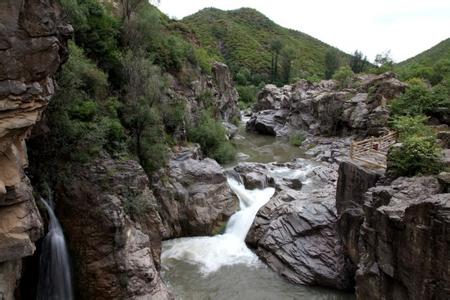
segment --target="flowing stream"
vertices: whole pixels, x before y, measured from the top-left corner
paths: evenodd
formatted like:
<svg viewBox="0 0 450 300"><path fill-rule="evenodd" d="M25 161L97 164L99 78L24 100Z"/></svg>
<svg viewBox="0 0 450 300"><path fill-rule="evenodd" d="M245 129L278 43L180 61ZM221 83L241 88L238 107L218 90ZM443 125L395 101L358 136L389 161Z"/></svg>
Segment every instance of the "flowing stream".
<svg viewBox="0 0 450 300"><path fill-rule="evenodd" d="M335 300L354 299L352 295L329 289L294 285L286 281L266 266L246 245L245 238L260 207L267 203L275 192L274 188L248 190L240 183L232 178L228 178L228 184L239 198L240 210L231 217L223 234L210 237L195 237L170 240L163 243L162 262L162 277L178 299L190 300L205 299L240 299L244 300L281 299L324 299ZM240 136L236 142L238 150L242 152L239 159L266 163L272 161L285 162L302 155L298 149L289 145L287 141L281 141L272 137L256 136L246 132L241 127ZM287 178L298 178L303 182L305 191L315 186L308 178L308 173L315 167L312 163L301 170L293 170L281 167L272 171L271 175Z"/></svg>
<svg viewBox="0 0 450 300"><path fill-rule="evenodd" d="M49 220L48 232L43 240L39 264L40 266L38 287L37 290L37 300L73 300L73 294L69 256L62 228L53 210L52 202L48 203L43 199L41 199L48 212Z"/></svg>

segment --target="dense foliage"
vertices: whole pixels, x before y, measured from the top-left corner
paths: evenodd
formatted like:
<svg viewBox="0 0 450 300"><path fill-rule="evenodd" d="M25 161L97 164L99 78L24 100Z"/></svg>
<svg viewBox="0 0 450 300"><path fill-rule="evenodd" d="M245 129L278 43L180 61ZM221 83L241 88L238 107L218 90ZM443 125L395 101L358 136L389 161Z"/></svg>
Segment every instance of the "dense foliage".
<svg viewBox="0 0 450 300"><path fill-rule="evenodd" d="M388 156L388 160L389 170L396 176L408 176L434 174L438 173L441 169L442 165L440 160L441 156L441 150L436 141L436 137L432 130L425 124L427 117L418 115L413 117L409 116L399 116L394 119L393 126L398 132L400 145L392 147Z"/></svg>
<svg viewBox="0 0 450 300"><path fill-rule="evenodd" d="M226 132L220 121L215 119L210 111L204 111L200 117L198 124L193 126L189 129L189 137L191 141L199 143L202 149L206 154L208 156L215 159L220 163L226 163L231 161L235 158L236 151L232 144L229 141L226 135Z"/></svg>
<svg viewBox="0 0 450 300"><path fill-rule="evenodd" d="M199 36L201 42L210 55L227 63L236 75L243 66L252 72L251 84L257 85L263 82L283 83L300 78L308 78L315 75L322 79L325 74L325 53L332 47L303 33L281 27L254 9L244 8L232 11L224 11L212 8L208 8L184 19L183 22L191 26ZM342 52L338 51L339 60L347 61L349 57Z"/></svg>
<svg viewBox="0 0 450 300"><path fill-rule="evenodd" d="M96 0L60 0L75 29L74 41L69 44L70 58L57 76L58 86L57 92L48 109L46 118L51 129L46 138L48 147L36 151L47 156L46 161L84 162L94 159L103 153L119 159L130 157L136 158L148 173L154 172L166 164L170 147L176 144L187 142L186 127L188 115L185 101L168 96L168 88L175 80L181 85L190 83L197 76L210 73L212 58L206 50L191 42L193 33L185 24L169 19L146 1L138 1L139 5L127 6L126 12L119 10L122 6ZM189 137L201 143L206 154L224 163L234 158L234 148L225 136L225 130L221 122L208 118L205 110L197 126L191 128ZM256 91L249 90L247 101L252 101ZM249 72L244 70L246 81L250 78ZM213 106L212 102L204 108Z"/></svg>

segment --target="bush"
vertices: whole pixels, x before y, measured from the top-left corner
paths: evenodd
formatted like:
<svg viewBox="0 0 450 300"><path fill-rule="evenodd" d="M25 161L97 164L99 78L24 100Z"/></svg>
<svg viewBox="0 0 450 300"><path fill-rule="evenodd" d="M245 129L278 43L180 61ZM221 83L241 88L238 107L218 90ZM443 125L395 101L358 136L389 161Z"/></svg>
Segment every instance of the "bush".
<svg viewBox="0 0 450 300"><path fill-rule="evenodd" d="M297 134L290 136L289 140L290 144L297 147L301 146L305 139L305 138L302 134L298 133Z"/></svg>
<svg viewBox="0 0 450 300"><path fill-rule="evenodd" d="M430 89L423 80L415 78L408 81L409 85L405 93L391 102L391 110L394 115L407 115L414 116L424 114L431 116L435 114L439 110L443 108L449 110L450 110L450 99L448 89L444 84L440 84Z"/></svg>
<svg viewBox="0 0 450 300"><path fill-rule="evenodd" d="M184 126L186 110L184 102L181 100L179 101L175 101L171 103L164 103L161 107L161 112L165 128L168 133L174 133L178 129Z"/></svg>
<svg viewBox="0 0 450 300"><path fill-rule="evenodd" d="M347 66L346 66L339 68L334 75L333 78L334 79L338 82L341 88L345 88L350 86L351 83L354 76L354 74L351 69Z"/></svg>
<svg viewBox="0 0 450 300"><path fill-rule="evenodd" d="M441 165L440 156L441 152L436 142L434 137L428 137L414 135L408 136L402 140L402 145L399 147L393 147L389 154L388 161L389 169L397 176L409 176L433 174L437 174L441 169Z"/></svg>
<svg viewBox="0 0 450 300"><path fill-rule="evenodd" d="M87 122L93 120L96 115L98 111L98 107L97 103L91 100L86 100L88 101L83 101L75 104L74 106L69 109L69 114L71 118L72 119L76 119Z"/></svg>
<svg viewBox="0 0 450 300"><path fill-rule="evenodd" d="M388 155L388 161L389 171L397 176L408 176L432 174L438 173L441 169L441 150L436 141L436 137L432 130L424 124L428 118L422 115L413 117L405 116L396 117L393 122L393 127L398 131L400 146L396 147L392 147Z"/></svg>
<svg viewBox="0 0 450 300"><path fill-rule="evenodd" d="M193 142L199 143L206 155L216 160L220 163L225 163L230 162L234 159L236 152L233 146L226 136L226 131L221 122L214 119L209 111L203 111L201 115L197 126L190 128L188 134L189 140Z"/></svg>
<svg viewBox="0 0 450 300"><path fill-rule="evenodd" d="M235 87L238 92L239 96L239 101L248 104L252 104L256 102L257 98L258 88L253 85L251 85L243 86L240 85Z"/></svg>

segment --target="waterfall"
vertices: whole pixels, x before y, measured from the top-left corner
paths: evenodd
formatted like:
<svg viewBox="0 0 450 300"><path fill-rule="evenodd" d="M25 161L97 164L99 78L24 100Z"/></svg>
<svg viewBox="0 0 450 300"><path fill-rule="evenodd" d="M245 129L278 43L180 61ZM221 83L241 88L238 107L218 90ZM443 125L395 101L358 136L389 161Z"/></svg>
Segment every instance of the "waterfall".
<svg viewBox="0 0 450 300"><path fill-rule="evenodd" d="M186 261L195 265L199 266L201 272L205 275L216 271L222 266L238 264L244 264L253 265L259 261L257 257L247 246L245 242L245 238L259 209L270 200L276 189L272 188L249 190L245 189L244 185L229 176L228 184L238 197L240 204L240 210L231 216L230 220L226 228L225 233L211 237L180 238L164 242L164 250L162 254L162 260L174 259Z"/></svg>
<svg viewBox="0 0 450 300"><path fill-rule="evenodd" d="M69 256L62 228L53 210L53 205L51 199L49 204L43 199L41 198L42 203L44 204L48 212L49 220L48 232L45 237L42 243L41 254L39 264L40 268L37 292L37 300L72 300L73 296L71 274L69 259Z"/></svg>

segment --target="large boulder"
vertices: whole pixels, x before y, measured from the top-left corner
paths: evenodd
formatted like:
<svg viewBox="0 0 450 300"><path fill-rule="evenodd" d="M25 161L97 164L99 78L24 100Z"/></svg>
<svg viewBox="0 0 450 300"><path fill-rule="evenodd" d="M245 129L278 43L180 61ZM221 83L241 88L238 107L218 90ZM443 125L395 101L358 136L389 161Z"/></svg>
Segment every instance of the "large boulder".
<svg viewBox="0 0 450 300"><path fill-rule="evenodd" d="M249 121L247 122L246 127L247 130L256 132L262 134L266 135L279 136L286 135L289 130L285 127L289 114L289 110L264 110L253 114Z"/></svg>
<svg viewBox="0 0 450 300"><path fill-rule="evenodd" d="M41 117L42 113L54 93L54 82L52 77L60 66L67 58L67 40L73 28L65 22L63 13L57 1L51 0L1 0L0 5L0 299L12 300L16 284L21 272L21 258L33 254L35 249L34 242L39 238L43 231L41 218L34 202L31 185L23 170L28 164L25 141L32 127Z"/></svg>
<svg viewBox="0 0 450 300"><path fill-rule="evenodd" d="M160 262L162 222L156 208L157 203L149 187L148 178L138 163L134 161L115 161L106 156L86 165L74 168L56 188L56 212L65 231L73 261L77 297L83 299L170 299L171 297L159 274Z"/></svg>
<svg viewBox="0 0 450 300"><path fill-rule="evenodd" d="M237 198L228 185L224 170L216 161L208 158L202 159L196 153L195 149L184 149L174 154L170 160L166 169L161 171L153 177L152 189L159 203L159 210L164 224L162 234L164 239L188 236L213 235L221 230L231 216L238 208L239 204Z"/></svg>
<svg viewBox="0 0 450 300"><path fill-rule="evenodd" d="M336 228L337 215L334 203L336 172L327 167L319 166L307 172L308 167L301 162L292 164L271 166L271 173L275 181L276 192L269 202L260 209L246 238L246 242L256 250L257 255L275 271L290 281L299 284L327 286L342 289L351 288L351 278L347 268L341 242L338 236ZM281 175L294 172L307 173L294 178L290 175ZM298 184L298 180L304 180L310 182L306 185Z"/></svg>

